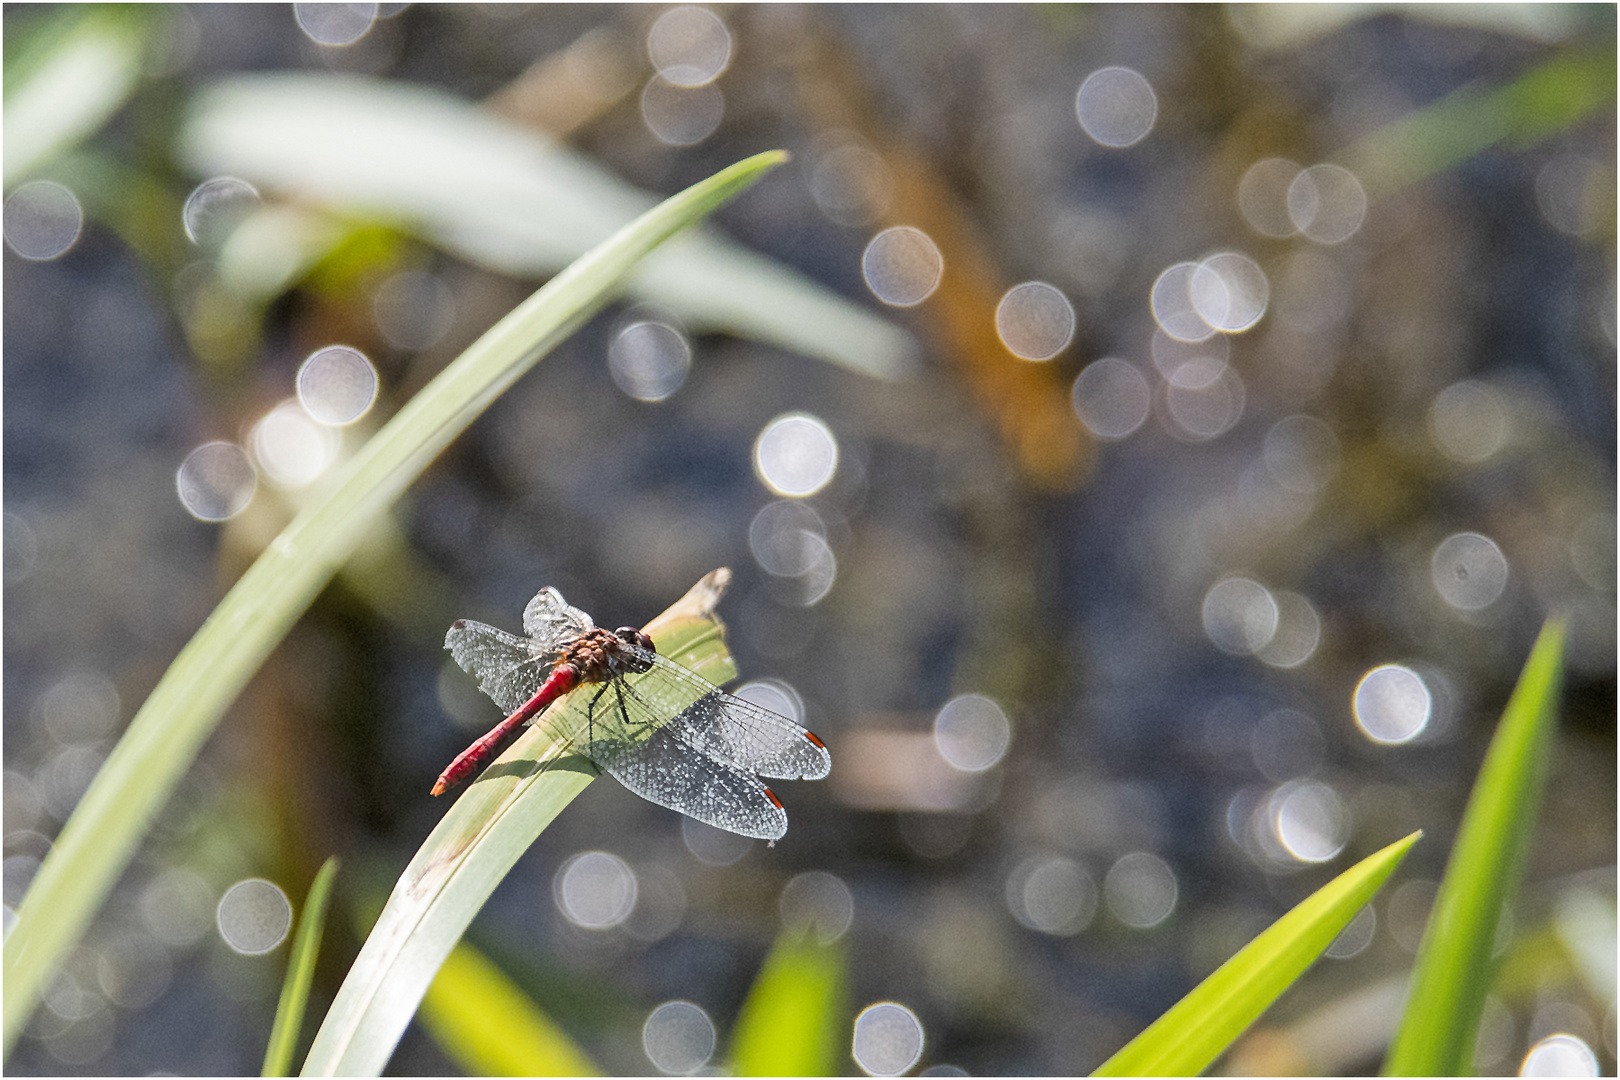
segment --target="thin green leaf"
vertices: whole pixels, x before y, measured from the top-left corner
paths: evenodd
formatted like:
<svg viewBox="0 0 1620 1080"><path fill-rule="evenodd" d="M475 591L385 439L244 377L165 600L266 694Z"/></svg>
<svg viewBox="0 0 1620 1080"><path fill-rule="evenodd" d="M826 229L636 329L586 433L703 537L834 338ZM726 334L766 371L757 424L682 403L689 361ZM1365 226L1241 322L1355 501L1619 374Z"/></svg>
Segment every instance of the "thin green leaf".
<svg viewBox="0 0 1620 1080"><path fill-rule="evenodd" d="M279 73L223 80L200 93L183 126L179 156L199 175L230 174L350 215L378 218L415 233L473 263L522 278L550 274L654 204L656 197L633 187L585 156L435 88L339 76ZM628 279L629 292L670 310L695 332L723 331L762 340L879 378L895 378L913 367L915 344L911 336L886 319L768 259L707 234L694 233L644 262Z"/></svg>
<svg viewBox="0 0 1620 1080"><path fill-rule="evenodd" d="M19 1036L56 961L75 942L136 850L144 831L235 697L312 599L364 540L407 485L506 388L606 302L630 268L658 245L718 207L787 158L782 152L768 152L745 160L665 201L555 277L479 339L414 398L352 458L324 492L292 521L234 586L169 668L87 790L31 884L4 947L4 1015L7 1052Z"/></svg>
<svg viewBox="0 0 1620 1080"><path fill-rule="evenodd" d="M840 944L821 944L812 932L789 931L778 938L745 1000L733 1030L730 1069L737 1076L827 1076L839 1073L845 1005L845 956Z"/></svg>
<svg viewBox="0 0 1620 1080"><path fill-rule="evenodd" d="M141 11L112 6L64 10L50 22L25 28L22 33L37 39L32 48L25 44L14 68L9 64L5 80L3 182L8 191L12 185L82 138L99 128L128 97L136 85L151 18Z"/></svg>
<svg viewBox="0 0 1620 1080"><path fill-rule="evenodd" d="M1284 915L1100 1067L1094 1076L1187 1076L1200 1074L1313 963L1385 882L1422 833L1414 833L1358 862Z"/></svg>
<svg viewBox="0 0 1620 1080"><path fill-rule="evenodd" d="M1616 53L1611 41L1607 48L1561 54L1505 85L1490 89L1468 85L1361 138L1339 157L1360 179L1373 199L1452 167L1501 142L1520 149L1574 126L1615 100Z"/></svg>
<svg viewBox="0 0 1620 1080"><path fill-rule="evenodd" d="M406 868L337 995L305 1062L304 1075L379 1075L439 969L490 894L550 821L598 775L591 762L573 751L574 739L587 721L588 690L559 700L463 792ZM730 576L723 568L706 576L681 600L645 627L663 654L719 684L736 675L714 608Z"/></svg>
<svg viewBox="0 0 1620 1080"><path fill-rule="evenodd" d="M455 947L438 972L422 1001L419 1020L440 1046L456 1060L468 1076L600 1076L601 1070L582 1049L511 980L479 951L464 942Z"/></svg>
<svg viewBox="0 0 1620 1080"><path fill-rule="evenodd" d="M265 1077L290 1076L290 1068L298 1040L323 933L328 902L339 863L335 856L327 859L317 874L306 898L293 945L261 1073Z"/></svg>
<svg viewBox="0 0 1620 1080"><path fill-rule="evenodd" d="M1493 947L1504 906L1517 889L1533 830L1557 715L1562 676L1564 623L1553 620L1544 626L1508 703L1471 794L1419 952L1409 1004L1384 1066L1386 1075L1464 1075L1471 1071L1474 1044L1491 979Z"/></svg>

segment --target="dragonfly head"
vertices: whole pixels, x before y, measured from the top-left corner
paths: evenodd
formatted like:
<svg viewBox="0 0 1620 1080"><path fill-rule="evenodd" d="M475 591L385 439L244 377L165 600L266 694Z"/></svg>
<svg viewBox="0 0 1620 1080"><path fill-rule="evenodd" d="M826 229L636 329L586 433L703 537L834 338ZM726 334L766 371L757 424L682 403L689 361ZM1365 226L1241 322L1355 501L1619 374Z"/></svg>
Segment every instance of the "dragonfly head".
<svg viewBox="0 0 1620 1080"><path fill-rule="evenodd" d="M627 644L634 645L649 651L656 652L656 647L651 637L637 627L619 627L615 632L615 636Z"/></svg>

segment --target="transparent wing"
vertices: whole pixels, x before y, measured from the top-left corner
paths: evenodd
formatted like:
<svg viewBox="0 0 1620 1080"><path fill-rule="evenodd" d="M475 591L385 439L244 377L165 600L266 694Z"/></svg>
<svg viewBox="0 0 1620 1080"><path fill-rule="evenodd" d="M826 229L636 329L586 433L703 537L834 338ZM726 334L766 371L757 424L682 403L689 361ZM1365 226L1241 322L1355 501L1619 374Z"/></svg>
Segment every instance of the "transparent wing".
<svg viewBox="0 0 1620 1080"><path fill-rule="evenodd" d="M549 676L554 666L555 652L543 652L534 642L475 621L460 620L447 633L445 644L460 667L478 679L480 688L510 715L529 700Z"/></svg>
<svg viewBox="0 0 1620 1080"><path fill-rule="evenodd" d="M627 738L607 724L590 743L590 757L628 789L647 800L722 829L745 836L774 841L786 834L787 820L785 811L757 778L733 766L700 753L671 725L640 732L645 738ZM620 694L616 687L606 686L597 707L617 708Z"/></svg>
<svg viewBox="0 0 1620 1080"><path fill-rule="evenodd" d="M580 636L595 626L588 614L567 604L557 589L547 586L535 595L527 605L523 614L523 625L526 632L534 641L535 648L554 654L566 643Z"/></svg>
<svg viewBox="0 0 1620 1080"><path fill-rule="evenodd" d="M692 671L659 654L650 654L653 669L647 676L634 681L633 692L643 706L646 718L655 721L668 717L668 725L698 752L760 776L787 779L817 779L827 776L831 767L830 753L813 735L790 719L724 692Z"/></svg>

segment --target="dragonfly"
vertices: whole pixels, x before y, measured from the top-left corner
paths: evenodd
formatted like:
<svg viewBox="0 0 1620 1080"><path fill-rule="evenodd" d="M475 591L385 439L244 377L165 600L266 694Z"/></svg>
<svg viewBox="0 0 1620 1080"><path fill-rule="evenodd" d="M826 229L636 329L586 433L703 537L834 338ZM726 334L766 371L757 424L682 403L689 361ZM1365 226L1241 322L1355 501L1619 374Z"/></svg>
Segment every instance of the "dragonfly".
<svg viewBox="0 0 1620 1080"><path fill-rule="evenodd" d="M588 614L567 604L557 589L545 587L528 603L523 614L524 638L475 621L457 620L444 641L453 658L508 715L455 759L438 777L431 794L437 795L462 781L511 734L540 716L550 704L575 688L590 687L584 731L584 756L642 798L730 832L774 842L786 833L787 815L781 800L758 779L820 779L831 771L831 755L821 739L788 718L730 694L658 652L650 636L632 626L610 631L596 626Z"/></svg>

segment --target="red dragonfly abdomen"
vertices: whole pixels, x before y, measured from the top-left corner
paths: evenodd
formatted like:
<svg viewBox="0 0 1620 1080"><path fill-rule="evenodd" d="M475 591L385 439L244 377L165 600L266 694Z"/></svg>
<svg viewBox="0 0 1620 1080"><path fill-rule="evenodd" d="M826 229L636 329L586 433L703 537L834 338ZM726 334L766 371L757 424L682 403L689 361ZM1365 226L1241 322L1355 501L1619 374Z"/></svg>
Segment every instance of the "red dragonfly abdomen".
<svg viewBox="0 0 1620 1080"><path fill-rule="evenodd" d="M580 680L579 670L571 664L561 663L552 672L533 696L518 709L456 757L439 776L430 793L435 796L456 785L468 775L511 734L543 710L552 702L572 689Z"/></svg>

